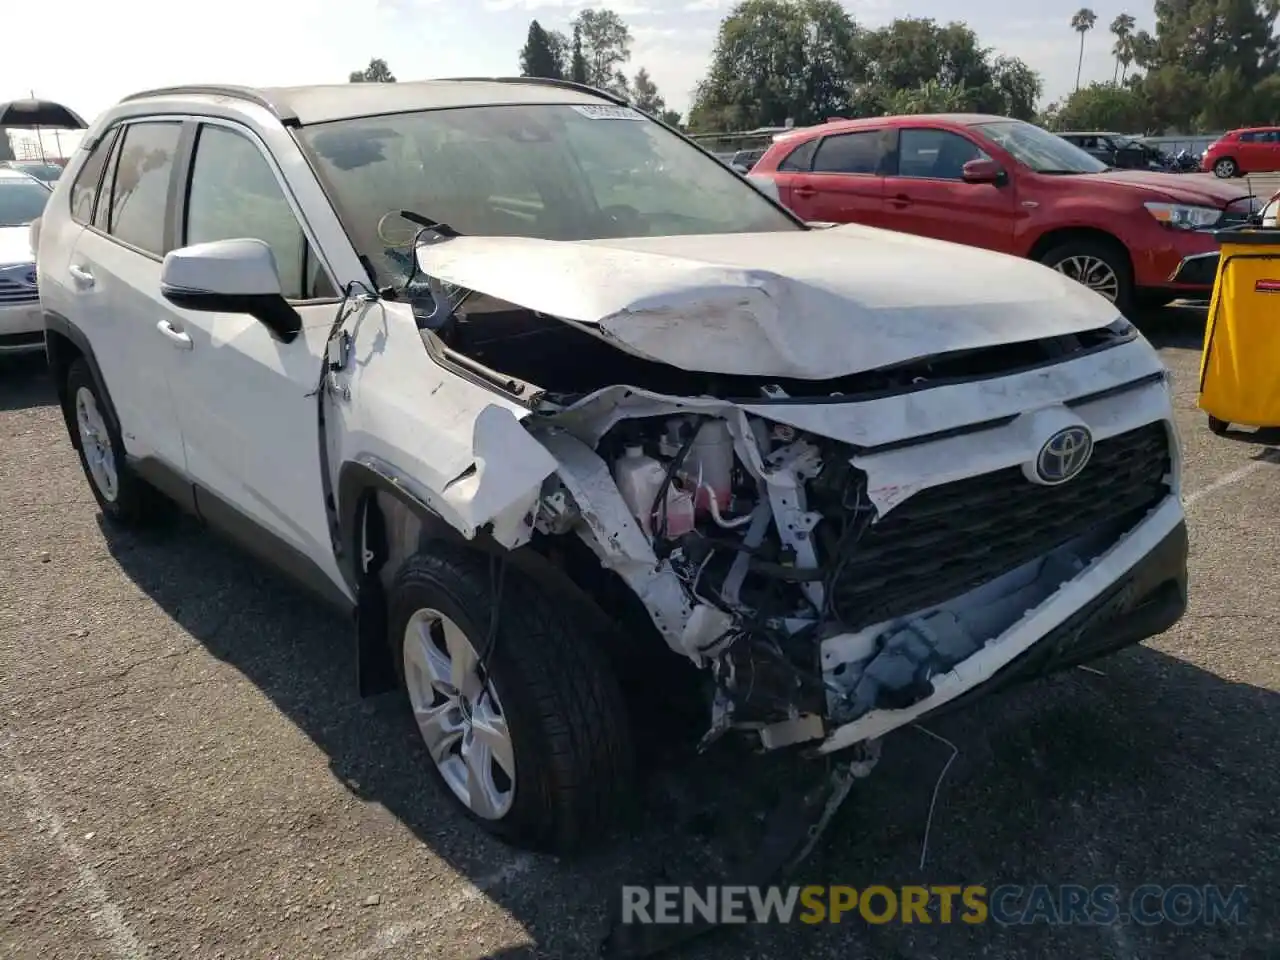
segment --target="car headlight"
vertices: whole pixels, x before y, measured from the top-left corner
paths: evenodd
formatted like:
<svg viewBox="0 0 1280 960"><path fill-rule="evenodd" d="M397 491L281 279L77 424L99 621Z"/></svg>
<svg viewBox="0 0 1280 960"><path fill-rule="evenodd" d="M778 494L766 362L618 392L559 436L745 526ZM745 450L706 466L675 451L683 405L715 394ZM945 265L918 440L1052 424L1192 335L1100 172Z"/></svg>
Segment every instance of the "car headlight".
<svg viewBox="0 0 1280 960"><path fill-rule="evenodd" d="M1144 205L1148 212L1161 223L1172 228L1189 230L1206 228L1215 225L1222 217L1222 211L1216 208L1157 202L1149 202Z"/></svg>

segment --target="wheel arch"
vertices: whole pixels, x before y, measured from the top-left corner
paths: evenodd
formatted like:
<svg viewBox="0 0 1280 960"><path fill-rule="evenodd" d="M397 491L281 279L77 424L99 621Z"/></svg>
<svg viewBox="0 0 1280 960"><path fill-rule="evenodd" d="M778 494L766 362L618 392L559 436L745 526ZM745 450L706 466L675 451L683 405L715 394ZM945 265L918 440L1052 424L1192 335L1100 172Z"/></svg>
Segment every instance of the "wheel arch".
<svg viewBox="0 0 1280 960"><path fill-rule="evenodd" d="M1114 234L1104 229L1088 226L1068 226L1047 231L1038 237L1032 245L1027 255L1029 259L1038 261L1055 246L1074 241L1089 241L1105 243L1114 247L1123 253L1132 272L1134 266L1131 254L1122 240Z"/></svg>
<svg viewBox="0 0 1280 960"><path fill-rule="evenodd" d="M541 588L578 607L603 637L616 634L621 623L630 638L649 640L635 631L651 631L657 647L667 650L642 604L617 574L605 569L577 536L540 536L512 551L483 530L469 540L384 467L367 462L348 461L339 468L336 491L340 544L339 565L357 600L358 687L362 697L389 691L396 682L387 635L387 592L398 567L413 553L431 549L431 543L446 543L507 564ZM619 613L611 616L595 597L601 589L607 591L609 607Z"/></svg>
<svg viewBox="0 0 1280 960"><path fill-rule="evenodd" d="M91 345L87 336L67 318L57 313L46 311L44 315L45 327L45 349L47 362L68 431L74 442L76 434L66 391L67 371L77 359L85 360L99 395L106 407L106 412L118 430L120 426L118 414Z"/></svg>

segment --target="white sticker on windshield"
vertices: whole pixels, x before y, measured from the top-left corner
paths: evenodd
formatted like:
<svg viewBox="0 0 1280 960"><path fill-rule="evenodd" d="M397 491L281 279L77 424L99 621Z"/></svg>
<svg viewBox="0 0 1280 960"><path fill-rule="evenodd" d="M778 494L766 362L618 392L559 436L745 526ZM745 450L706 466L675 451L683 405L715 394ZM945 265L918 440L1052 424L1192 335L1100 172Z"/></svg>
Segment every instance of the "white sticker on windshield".
<svg viewBox="0 0 1280 960"><path fill-rule="evenodd" d="M598 104L575 105L571 108L588 119L599 120L629 120L638 121L643 119L642 115L637 111L629 107Z"/></svg>

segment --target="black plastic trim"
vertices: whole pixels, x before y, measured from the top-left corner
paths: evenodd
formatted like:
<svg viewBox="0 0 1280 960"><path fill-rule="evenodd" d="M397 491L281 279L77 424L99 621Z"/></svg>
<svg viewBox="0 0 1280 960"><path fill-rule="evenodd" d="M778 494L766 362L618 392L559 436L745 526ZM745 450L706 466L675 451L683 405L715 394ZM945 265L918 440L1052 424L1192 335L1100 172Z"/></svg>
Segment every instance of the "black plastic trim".
<svg viewBox="0 0 1280 960"><path fill-rule="evenodd" d="M180 289L162 283L160 292L164 298L177 307L194 311L248 314L263 323L277 340L289 344L296 338L302 327L301 318L295 309L279 294L256 294L234 295Z"/></svg>
<svg viewBox="0 0 1280 960"><path fill-rule="evenodd" d="M55 380L55 386L69 434L74 435L75 428L66 401L66 386L62 371L66 366L57 337L65 338L72 344L88 365L96 390L105 407L105 414L116 429L120 430L121 425L109 391L87 336L66 317L54 311L44 310L46 360Z"/></svg>

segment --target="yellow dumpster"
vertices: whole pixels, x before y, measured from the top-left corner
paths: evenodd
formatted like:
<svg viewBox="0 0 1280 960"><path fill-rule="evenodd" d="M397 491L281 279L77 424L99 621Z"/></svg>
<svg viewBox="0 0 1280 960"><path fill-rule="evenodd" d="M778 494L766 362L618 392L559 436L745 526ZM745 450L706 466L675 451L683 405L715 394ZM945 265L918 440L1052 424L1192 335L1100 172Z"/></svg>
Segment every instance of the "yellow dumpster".
<svg viewBox="0 0 1280 960"><path fill-rule="evenodd" d="M1208 414L1209 427L1215 433L1224 434L1231 423L1259 427L1280 427L1280 229L1247 228L1217 231L1221 251L1202 352L1198 406Z"/></svg>

